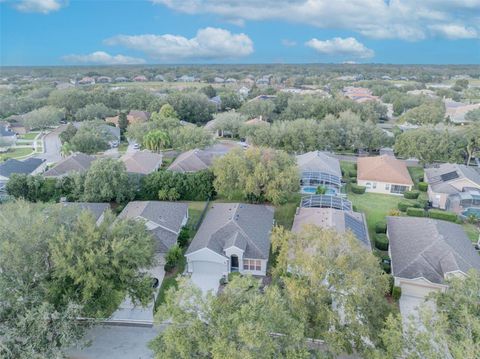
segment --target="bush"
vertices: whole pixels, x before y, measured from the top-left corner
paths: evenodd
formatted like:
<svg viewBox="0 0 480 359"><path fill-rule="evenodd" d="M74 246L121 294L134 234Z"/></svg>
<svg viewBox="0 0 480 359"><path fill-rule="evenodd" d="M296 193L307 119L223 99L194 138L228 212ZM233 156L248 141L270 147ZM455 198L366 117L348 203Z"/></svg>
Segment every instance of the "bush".
<svg viewBox="0 0 480 359"><path fill-rule="evenodd" d="M189 228L185 227L183 227L180 232L179 235L177 242L181 248L185 248L188 246L190 237L190 232Z"/></svg>
<svg viewBox="0 0 480 359"><path fill-rule="evenodd" d="M386 233L387 229L387 225L385 221L380 221L375 224L375 233Z"/></svg>
<svg viewBox="0 0 480 359"><path fill-rule="evenodd" d="M457 214L452 212L451 212L432 209L428 211L428 215L430 218L444 220L454 222L456 222L458 218Z"/></svg>
<svg viewBox="0 0 480 359"><path fill-rule="evenodd" d="M400 216L401 214L401 212L397 209L391 209L390 211L389 209L388 215L391 216Z"/></svg>
<svg viewBox="0 0 480 359"><path fill-rule="evenodd" d="M375 247L380 250L386 251L388 250L389 242L387 237L386 234L381 233L377 233L375 236Z"/></svg>
<svg viewBox="0 0 480 359"><path fill-rule="evenodd" d="M384 263L382 262L381 266L385 273L390 274L391 270L391 265L387 263Z"/></svg>
<svg viewBox="0 0 480 359"><path fill-rule="evenodd" d="M228 275L228 281L234 280L232 279L237 276L241 276L240 272L230 272Z"/></svg>
<svg viewBox="0 0 480 359"><path fill-rule="evenodd" d="M356 179L357 175L357 171L355 170L350 170L348 173L350 177L355 177Z"/></svg>
<svg viewBox="0 0 480 359"><path fill-rule="evenodd" d="M225 277L221 277L219 281L219 284L222 285L226 285L227 283L227 281Z"/></svg>
<svg viewBox="0 0 480 359"><path fill-rule="evenodd" d="M396 286L394 286L392 290L392 296L397 302L400 299L401 295L401 288Z"/></svg>
<svg viewBox="0 0 480 359"><path fill-rule="evenodd" d="M426 209L428 206L428 200L424 199L418 199L415 204L414 207L419 208L421 208Z"/></svg>
<svg viewBox="0 0 480 359"><path fill-rule="evenodd" d="M400 211L404 212L408 209L406 208L415 207L415 203L411 201L407 201L403 200L399 202L397 206Z"/></svg>
<svg viewBox="0 0 480 359"><path fill-rule="evenodd" d="M425 192L428 190L428 183L421 181L423 182L419 182L417 186L420 191Z"/></svg>
<svg viewBox="0 0 480 359"><path fill-rule="evenodd" d="M165 257L165 262L166 260L165 267L165 271L170 272L178 263L181 259L183 255L183 251L182 250L178 244L176 244L170 248Z"/></svg>
<svg viewBox="0 0 480 359"><path fill-rule="evenodd" d="M407 199L417 199L419 196L420 192L416 190L412 190L410 191L405 191L404 193L404 197Z"/></svg>
<svg viewBox="0 0 480 359"><path fill-rule="evenodd" d="M426 214L424 209L420 208L409 207L408 209L407 207L406 213L408 216L421 217L425 217Z"/></svg>
<svg viewBox="0 0 480 359"><path fill-rule="evenodd" d="M351 184L350 187L352 192L356 194L363 194L365 193L366 187L364 186L360 186L356 184Z"/></svg>

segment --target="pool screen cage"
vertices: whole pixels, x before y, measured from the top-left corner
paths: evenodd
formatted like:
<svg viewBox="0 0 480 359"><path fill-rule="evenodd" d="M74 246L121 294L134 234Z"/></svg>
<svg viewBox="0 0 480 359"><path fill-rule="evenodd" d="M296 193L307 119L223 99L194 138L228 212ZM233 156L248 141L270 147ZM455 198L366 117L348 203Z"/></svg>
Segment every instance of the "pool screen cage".
<svg viewBox="0 0 480 359"><path fill-rule="evenodd" d="M312 171L303 171L301 177L301 186L310 186L331 185L340 188L342 185L340 177L330 174L324 172Z"/></svg>
<svg viewBox="0 0 480 359"><path fill-rule="evenodd" d="M328 195L304 195L301 199L300 207L313 208L331 208L348 211L352 211L352 203L348 200L344 198L336 196Z"/></svg>

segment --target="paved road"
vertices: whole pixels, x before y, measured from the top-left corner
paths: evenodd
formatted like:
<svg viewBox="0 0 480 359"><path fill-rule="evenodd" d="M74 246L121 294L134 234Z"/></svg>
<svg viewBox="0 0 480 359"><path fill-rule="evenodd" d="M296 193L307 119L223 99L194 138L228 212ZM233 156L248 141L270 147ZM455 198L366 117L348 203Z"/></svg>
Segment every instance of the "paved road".
<svg viewBox="0 0 480 359"><path fill-rule="evenodd" d="M61 146L61 142L59 138L59 134L65 129L67 125L62 125L57 128L49 133L44 137L44 153L39 154L34 157L45 159L47 163L54 163L59 161L63 158L60 153Z"/></svg>

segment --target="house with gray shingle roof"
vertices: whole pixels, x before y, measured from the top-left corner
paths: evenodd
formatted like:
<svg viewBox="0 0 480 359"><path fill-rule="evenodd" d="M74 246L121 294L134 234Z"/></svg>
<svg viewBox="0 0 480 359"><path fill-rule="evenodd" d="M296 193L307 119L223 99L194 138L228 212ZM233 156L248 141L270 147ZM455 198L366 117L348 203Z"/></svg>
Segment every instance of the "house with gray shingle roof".
<svg viewBox="0 0 480 359"><path fill-rule="evenodd" d="M187 271L192 274L193 281L203 289L204 285L202 281L212 278L213 284L218 285L220 278L225 277L231 272L239 272L243 274L251 274L265 276L270 248L270 235L273 224L274 208L269 206L237 203L213 203L209 208L204 220L186 252L187 264Z"/></svg>
<svg viewBox="0 0 480 359"><path fill-rule="evenodd" d="M103 221L105 212L110 209L110 205L107 203L100 203L80 202L63 202L58 205L69 208L77 208L81 211L90 211L93 216L95 220L98 226Z"/></svg>
<svg viewBox="0 0 480 359"><path fill-rule="evenodd" d="M87 171L90 167L92 163L97 157L92 156L82 153L77 153L71 155L57 163L55 166L48 170L42 175L45 177L63 177L75 172L81 173Z"/></svg>
<svg viewBox="0 0 480 359"><path fill-rule="evenodd" d="M457 213L461 213L471 208L480 208L480 172L478 169L461 164L454 164L446 163L425 169L425 182L429 183L428 191L428 195L433 207L444 209Z"/></svg>
<svg viewBox="0 0 480 359"><path fill-rule="evenodd" d="M177 243L177 239L182 227L186 225L188 218L188 204L177 202L151 201L133 201L128 203L118 217L120 219L134 219L144 221L147 228L155 240L155 251L158 253L167 253L170 248Z"/></svg>
<svg viewBox="0 0 480 359"><path fill-rule="evenodd" d="M184 173L189 172L196 172L210 168L213 164L214 159L223 156L235 148L240 148L239 144L229 143L217 143L204 149L194 149L181 153L167 169L171 171Z"/></svg>
<svg viewBox="0 0 480 359"><path fill-rule="evenodd" d="M395 285L401 288L402 296L400 302L400 308L402 315L407 316L420 304L424 302L429 293L436 291L441 291L447 288L446 281L449 277L466 275L471 268L480 270L480 256L477 252L461 226L454 223L427 218L407 217L387 217L387 235L389 239L389 254L391 258L391 267Z"/></svg>
<svg viewBox="0 0 480 359"><path fill-rule="evenodd" d="M121 160L125 165L126 169L128 173L133 173L142 175L146 175L153 172L158 170L162 163L163 155L149 151L143 150L145 151L138 151L124 154L121 158Z"/></svg>
<svg viewBox="0 0 480 359"><path fill-rule="evenodd" d="M0 164L0 192L4 191L6 184L10 178L14 174L21 174L32 175L40 173L44 170L46 163L44 159L35 158L31 157L22 161L14 159L9 159L1 163Z"/></svg>

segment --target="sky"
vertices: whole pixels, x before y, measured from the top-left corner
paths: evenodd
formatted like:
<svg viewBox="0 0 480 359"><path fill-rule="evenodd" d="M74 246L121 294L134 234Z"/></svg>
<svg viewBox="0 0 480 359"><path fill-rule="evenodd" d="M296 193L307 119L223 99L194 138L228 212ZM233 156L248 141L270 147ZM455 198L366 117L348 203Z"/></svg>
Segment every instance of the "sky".
<svg viewBox="0 0 480 359"><path fill-rule="evenodd" d="M0 0L0 66L163 64L230 63L340 63L345 62L407 64L480 64L480 0L227 0Z"/></svg>

